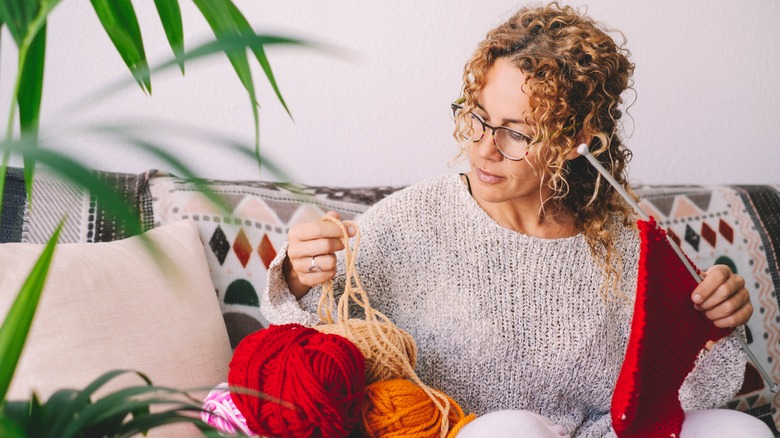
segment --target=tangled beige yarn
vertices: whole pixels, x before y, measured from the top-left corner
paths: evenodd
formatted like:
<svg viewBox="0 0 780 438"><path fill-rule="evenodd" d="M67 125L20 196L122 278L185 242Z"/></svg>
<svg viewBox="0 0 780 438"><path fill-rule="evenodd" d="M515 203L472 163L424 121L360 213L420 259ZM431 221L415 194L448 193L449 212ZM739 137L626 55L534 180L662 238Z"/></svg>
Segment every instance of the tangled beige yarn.
<svg viewBox="0 0 780 438"><path fill-rule="evenodd" d="M399 328L382 313L372 308L356 271L355 262L358 252L361 232L356 228L354 247L350 247L350 241L346 227L342 222L330 216L325 216L323 220L332 221L340 227L345 248L345 288L336 305L332 280L324 283L318 306L318 314L323 324L313 327L324 333L337 334L348 339L356 345L365 358L367 378L366 384L392 379L403 378L408 379L420 387L432 401L442 415L441 436L445 437L449 428L448 414L452 406L448 397L439 391L429 387L422 382L414 371L417 354L416 344L409 333ZM355 305L365 313L365 319L349 319L350 304ZM333 318L332 310L335 305L337 320Z"/></svg>
<svg viewBox="0 0 780 438"><path fill-rule="evenodd" d="M376 329L381 330L384 336L377 338L377 342L381 344L381 349L377 349L375 343L366 340L372 335L369 331L372 326L361 320L348 319L345 324L332 323L313 327L323 333L339 335L351 340L363 354L366 367L366 384L387 380L405 377L405 364L409 363L413 367L416 361L417 350L413 339L409 333L385 323L375 325ZM389 340L389 344L404 352L403 356L395 356L384 340Z"/></svg>

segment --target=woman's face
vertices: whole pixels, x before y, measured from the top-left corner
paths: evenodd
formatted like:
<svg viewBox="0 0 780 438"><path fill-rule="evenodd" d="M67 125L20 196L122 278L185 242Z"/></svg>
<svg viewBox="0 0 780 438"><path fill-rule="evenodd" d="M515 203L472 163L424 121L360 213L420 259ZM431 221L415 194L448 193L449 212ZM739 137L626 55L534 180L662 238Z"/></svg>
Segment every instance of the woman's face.
<svg viewBox="0 0 780 438"><path fill-rule="evenodd" d="M522 201L538 203L540 199L546 199L551 193L540 192L540 186L543 175L537 163L538 146L532 146L523 161L511 161L501 155L492 141L489 130L479 142L470 144L469 155L473 175L472 192L478 201L492 204ZM509 128L533 138L533 129L528 95L523 91L526 75L507 59L499 58L486 73L484 87L477 93L478 107L474 111L490 125L497 127L501 126ZM552 192L545 187L546 192Z"/></svg>

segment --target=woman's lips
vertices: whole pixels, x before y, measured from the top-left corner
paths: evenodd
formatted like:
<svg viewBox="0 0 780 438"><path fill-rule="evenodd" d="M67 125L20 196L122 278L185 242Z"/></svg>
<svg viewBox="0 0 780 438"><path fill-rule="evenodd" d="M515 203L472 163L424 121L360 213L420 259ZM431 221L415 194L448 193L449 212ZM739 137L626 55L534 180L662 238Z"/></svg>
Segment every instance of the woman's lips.
<svg viewBox="0 0 780 438"><path fill-rule="evenodd" d="M478 179L483 182L490 184L495 184L499 183L505 179L505 178L489 173L481 169L477 168L476 171Z"/></svg>

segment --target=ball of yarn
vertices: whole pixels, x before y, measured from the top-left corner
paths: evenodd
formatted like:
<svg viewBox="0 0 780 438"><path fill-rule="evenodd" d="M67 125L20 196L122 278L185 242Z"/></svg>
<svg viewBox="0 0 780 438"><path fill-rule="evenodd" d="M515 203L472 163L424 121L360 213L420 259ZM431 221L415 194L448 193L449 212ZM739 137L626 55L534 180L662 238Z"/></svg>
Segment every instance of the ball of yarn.
<svg viewBox="0 0 780 438"><path fill-rule="evenodd" d="M219 431L230 436L237 435L239 432L247 436L256 436L247 427L245 418L235 405L232 400L227 384L223 383L212 389L203 401L201 416L202 420Z"/></svg>
<svg viewBox="0 0 780 438"><path fill-rule="evenodd" d="M230 386L250 389L264 395L231 392L232 400L245 418L250 429L258 435L293 437L347 437L359 421L365 386L365 366L362 354L349 340L337 335L324 334L297 324L285 324L263 329L244 338L236 348L230 366L228 381Z"/></svg>
<svg viewBox="0 0 780 438"><path fill-rule="evenodd" d="M417 347L411 335L407 332L387 323L368 323L364 320L348 319L345 324L324 324L313 327L320 332L339 335L348 339L359 348L365 360L366 374L366 384L392 379L408 378L403 358L394 352L400 351L405 355L406 363L411 364L413 370L416 363L417 353ZM383 337L371 336L370 330L380 330L386 335ZM396 348L392 348L384 341L386 339ZM369 338L373 342L368 342Z"/></svg>
<svg viewBox="0 0 780 438"><path fill-rule="evenodd" d="M371 437L411 437L422 438L429 437L433 438L442 436L442 415L428 395L417 385L407 379L394 379L374 383L366 387L366 393L362 411L362 426L367 435ZM448 415L449 423L449 437L454 436L463 425L474 418L473 414L466 417L456 402L447 396L439 393L450 401L451 408Z"/></svg>

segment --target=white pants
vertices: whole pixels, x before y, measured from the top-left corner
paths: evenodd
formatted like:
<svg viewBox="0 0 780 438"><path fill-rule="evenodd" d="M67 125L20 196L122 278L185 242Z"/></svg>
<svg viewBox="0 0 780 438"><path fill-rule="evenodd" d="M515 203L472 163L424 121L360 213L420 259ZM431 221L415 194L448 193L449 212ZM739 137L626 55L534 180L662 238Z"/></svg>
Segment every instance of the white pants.
<svg viewBox="0 0 780 438"><path fill-rule="evenodd" d="M492 412L479 417L465 426L456 438L478 438L482 437L501 438L526 437L531 438L565 438L570 437L564 429L547 418L528 411L510 410ZM742 412L724 409L715 409L686 412L680 438L774 438L768 426L758 419Z"/></svg>

